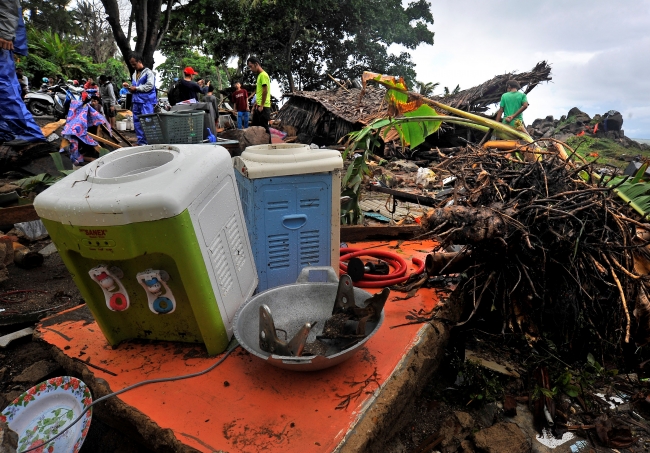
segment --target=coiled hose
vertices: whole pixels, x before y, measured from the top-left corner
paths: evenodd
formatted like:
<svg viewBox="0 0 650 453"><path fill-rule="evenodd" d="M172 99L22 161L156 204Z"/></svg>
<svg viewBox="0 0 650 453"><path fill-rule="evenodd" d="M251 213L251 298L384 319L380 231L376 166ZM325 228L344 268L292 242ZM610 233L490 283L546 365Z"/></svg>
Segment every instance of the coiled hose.
<svg viewBox="0 0 650 453"><path fill-rule="evenodd" d="M408 269L408 264L402 257L395 253L382 250L368 249L340 248L340 267L343 272L347 272L347 265L343 262L353 258L363 256L381 259L389 264L393 271L386 275L379 275L365 274L363 278L355 283L355 286L366 288L382 288L405 282L409 277L406 273ZM424 261L413 256L412 261L418 268L414 273L419 274L423 272L425 267Z"/></svg>

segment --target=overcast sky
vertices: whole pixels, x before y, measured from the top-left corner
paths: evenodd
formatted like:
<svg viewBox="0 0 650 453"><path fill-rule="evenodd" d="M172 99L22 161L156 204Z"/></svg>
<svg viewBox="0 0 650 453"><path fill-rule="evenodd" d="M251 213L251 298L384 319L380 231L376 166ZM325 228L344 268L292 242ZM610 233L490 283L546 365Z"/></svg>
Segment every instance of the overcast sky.
<svg viewBox="0 0 650 453"><path fill-rule="evenodd" d="M437 82L452 89L458 84L464 89L480 84L498 74L513 71L529 71L538 61L547 60L552 66L552 82L538 86L528 96L530 106L523 116L528 125L536 118L552 115L558 118L575 105L592 116L612 109L620 111L624 117L624 129L627 137L650 138L650 0L621 0L616 2L599 0L543 0L539 1L505 0L431 0L431 6L434 19L435 42L433 46L423 45L411 52L420 82Z"/></svg>

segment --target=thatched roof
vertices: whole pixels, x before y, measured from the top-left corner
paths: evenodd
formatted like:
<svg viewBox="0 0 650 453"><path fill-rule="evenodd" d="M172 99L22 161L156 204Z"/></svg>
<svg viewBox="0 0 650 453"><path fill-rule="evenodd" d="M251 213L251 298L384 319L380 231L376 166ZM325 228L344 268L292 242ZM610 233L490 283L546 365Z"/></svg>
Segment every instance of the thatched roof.
<svg viewBox="0 0 650 453"><path fill-rule="evenodd" d="M511 79L515 80L520 84L523 91L527 94L540 83L552 80L550 75L551 68L546 61L542 61L535 66L530 72L518 73L508 73L496 76L480 85L460 92L454 95L437 98L443 103L453 107L472 112L483 112L489 109L491 105L500 101L501 96L506 90L506 82Z"/></svg>
<svg viewBox="0 0 650 453"><path fill-rule="evenodd" d="M367 89L364 96L360 97L361 89L355 88L312 91L298 91L284 95L290 98L280 110L277 117L282 123L296 128L301 132L311 136L328 136L335 141L367 124L376 118L386 115L387 105L384 101L385 91L383 87L372 86Z"/></svg>
<svg viewBox="0 0 650 453"><path fill-rule="evenodd" d="M308 91L298 91L285 95L291 98L302 98L314 101L322 105L326 110L335 115L350 123L358 123L367 124L368 118L386 110L386 105L383 101L386 92L384 88L375 86L367 88L364 96L360 99L361 88L349 88L346 90L339 87L332 90Z"/></svg>

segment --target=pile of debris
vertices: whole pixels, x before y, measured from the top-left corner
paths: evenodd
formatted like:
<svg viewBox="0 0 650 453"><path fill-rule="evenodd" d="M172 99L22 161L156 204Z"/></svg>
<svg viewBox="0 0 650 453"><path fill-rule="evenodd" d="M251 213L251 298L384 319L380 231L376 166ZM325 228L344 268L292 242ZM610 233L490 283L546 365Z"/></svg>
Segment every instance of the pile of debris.
<svg viewBox="0 0 650 453"><path fill-rule="evenodd" d="M443 273L460 273L466 276L456 289L470 308L465 323L477 314L493 320L501 332L508 330L522 332L532 344L544 337L573 352L587 348L594 334L603 342L601 348L613 347L618 353L633 340L638 344L645 344L650 334L650 325L644 313L647 304L646 287L641 284L646 278L635 270L635 260L646 256L646 241L640 238L649 226L634 219L635 214L620 202L603 180L590 180L590 164L579 166L551 151L537 152L537 159L516 160L506 151L496 151L470 146L434 167L440 177L452 177L455 182L452 190L438 200L438 205L422 219L427 229L440 240L440 248L431 257L431 268ZM459 252L444 252L448 246L461 247ZM428 319L420 314L414 315L419 319Z"/></svg>

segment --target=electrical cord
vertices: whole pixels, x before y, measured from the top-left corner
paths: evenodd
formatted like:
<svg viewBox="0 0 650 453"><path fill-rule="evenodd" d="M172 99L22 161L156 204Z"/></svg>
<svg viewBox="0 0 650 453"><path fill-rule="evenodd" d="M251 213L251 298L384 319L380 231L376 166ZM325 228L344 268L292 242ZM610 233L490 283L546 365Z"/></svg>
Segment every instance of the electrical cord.
<svg viewBox="0 0 650 453"><path fill-rule="evenodd" d="M383 259L395 270L387 275L379 275L365 274L362 279L354 283L355 286L366 288L382 288L401 283L408 280L409 276L405 275L408 269L408 264L402 257L395 253L381 250L360 249L348 248L340 248L340 267L343 272L347 272L347 265L343 262L355 257L364 256ZM419 258L413 257L412 262L418 267L415 273L419 274L423 272L425 267L425 262Z"/></svg>
<svg viewBox="0 0 650 453"><path fill-rule="evenodd" d="M83 418L87 411L97 404L108 399L142 386L150 384L182 380L199 376L208 373L224 362L227 357L240 345L235 341L234 346L228 350L218 361L206 369L202 371L190 374L179 376L153 379L139 382L99 398L91 403L79 416L60 432L45 442L26 450L22 450L21 453L25 453L44 448L49 443L53 441L62 435Z"/></svg>

